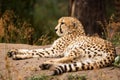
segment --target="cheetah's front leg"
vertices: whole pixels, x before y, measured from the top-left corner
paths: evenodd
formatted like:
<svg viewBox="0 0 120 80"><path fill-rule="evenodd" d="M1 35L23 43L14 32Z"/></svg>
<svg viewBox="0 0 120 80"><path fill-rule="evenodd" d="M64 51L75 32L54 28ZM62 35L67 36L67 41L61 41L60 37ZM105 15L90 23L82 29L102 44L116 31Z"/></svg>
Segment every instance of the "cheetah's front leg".
<svg viewBox="0 0 120 80"><path fill-rule="evenodd" d="M9 51L8 52L7 54L8 56L13 58L14 60L25 59L37 57L46 57L46 58L50 57L48 58L53 57L58 57L64 55L62 54L63 53L59 54L59 51L57 51L52 48L45 48L41 49L34 49L30 50L26 49L13 49ZM56 53L57 53L57 54L56 55Z"/></svg>
<svg viewBox="0 0 120 80"><path fill-rule="evenodd" d="M35 52L31 50L25 49L13 49L9 50L7 54L9 58L10 57L14 59L14 60L25 59L34 57L38 57L38 55L34 55L36 51Z"/></svg>

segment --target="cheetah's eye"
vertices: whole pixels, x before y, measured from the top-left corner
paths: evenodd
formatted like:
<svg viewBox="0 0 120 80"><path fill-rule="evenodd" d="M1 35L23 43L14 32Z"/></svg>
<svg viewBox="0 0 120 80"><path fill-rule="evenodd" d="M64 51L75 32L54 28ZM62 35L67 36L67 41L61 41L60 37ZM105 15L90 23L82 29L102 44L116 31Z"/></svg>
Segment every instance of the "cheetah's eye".
<svg viewBox="0 0 120 80"><path fill-rule="evenodd" d="M66 23L62 22L61 21L61 25Z"/></svg>

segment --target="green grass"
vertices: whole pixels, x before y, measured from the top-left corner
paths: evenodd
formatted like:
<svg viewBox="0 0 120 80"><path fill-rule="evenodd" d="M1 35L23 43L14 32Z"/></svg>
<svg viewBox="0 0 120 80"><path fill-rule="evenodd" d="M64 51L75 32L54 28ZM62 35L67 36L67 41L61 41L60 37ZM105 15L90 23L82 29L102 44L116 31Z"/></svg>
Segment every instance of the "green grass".
<svg viewBox="0 0 120 80"><path fill-rule="evenodd" d="M37 76L33 76L28 79L29 80L60 80L58 79L54 76L41 75L35 75Z"/></svg>
<svg viewBox="0 0 120 80"><path fill-rule="evenodd" d="M27 80L48 80L50 78L47 76L41 75L43 76L34 76Z"/></svg>
<svg viewBox="0 0 120 80"><path fill-rule="evenodd" d="M68 75L68 80L86 80L86 76L74 75L75 76L71 75Z"/></svg>
<svg viewBox="0 0 120 80"><path fill-rule="evenodd" d="M113 64L114 66L120 68L120 55L118 55L115 59L114 63Z"/></svg>
<svg viewBox="0 0 120 80"><path fill-rule="evenodd" d="M4 75L3 77L2 72L0 72L0 79L5 80Z"/></svg>
<svg viewBox="0 0 120 80"><path fill-rule="evenodd" d="M60 79L56 76L53 76L41 75L36 75L38 76L33 76L28 79L29 80L62 80ZM66 75L68 76L64 79L63 80L67 80L65 79L70 80L86 80L86 76L75 75L69 74L71 75Z"/></svg>
<svg viewBox="0 0 120 80"><path fill-rule="evenodd" d="M117 32L113 37L111 40L112 43L116 46L120 46L120 32Z"/></svg>

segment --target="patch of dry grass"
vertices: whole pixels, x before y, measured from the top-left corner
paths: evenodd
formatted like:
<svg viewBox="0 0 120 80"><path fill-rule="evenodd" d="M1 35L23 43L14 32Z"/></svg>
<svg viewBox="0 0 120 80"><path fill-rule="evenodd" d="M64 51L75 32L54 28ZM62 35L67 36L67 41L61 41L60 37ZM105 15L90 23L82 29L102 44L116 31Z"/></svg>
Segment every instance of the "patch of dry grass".
<svg viewBox="0 0 120 80"><path fill-rule="evenodd" d="M12 42L19 43L25 43L32 44L33 43L32 40L32 36L34 32L34 29L33 29L31 24L21 19L17 16L15 14L12 10L6 10L0 19L0 25L1 27L0 28L1 32L0 37L4 39L3 42L12 43Z"/></svg>
<svg viewBox="0 0 120 80"><path fill-rule="evenodd" d="M120 43L120 22L115 22L114 18L114 16L115 18L114 13L107 22L106 19L104 24L98 21L98 25L99 23L102 27L104 31L106 39L110 41L115 45L120 45L119 41Z"/></svg>
<svg viewBox="0 0 120 80"><path fill-rule="evenodd" d="M18 76L16 77L17 79L15 80L23 80L22 76L19 75L19 71L14 67L16 66L13 66L13 65L9 60L7 56L5 58L5 70L4 68L5 72L6 73L0 72L0 79L5 80L11 80L16 79L12 76L14 75L15 76ZM5 75L4 76L4 74L5 74Z"/></svg>

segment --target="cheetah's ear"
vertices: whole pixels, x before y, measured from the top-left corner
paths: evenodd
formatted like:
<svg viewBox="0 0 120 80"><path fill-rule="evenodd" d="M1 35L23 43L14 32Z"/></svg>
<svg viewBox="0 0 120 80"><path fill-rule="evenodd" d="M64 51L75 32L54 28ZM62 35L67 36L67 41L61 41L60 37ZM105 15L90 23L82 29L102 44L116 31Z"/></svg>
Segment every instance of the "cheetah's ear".
<svg viewBox="0 0 120 80"><path fill-rule="evenodd" d="M77 27L77 26L76 22L72 22L72 24L76 29Z"/></svg>

